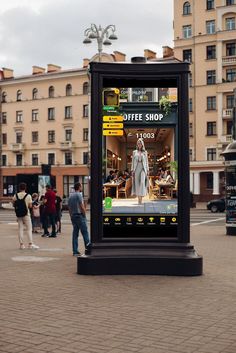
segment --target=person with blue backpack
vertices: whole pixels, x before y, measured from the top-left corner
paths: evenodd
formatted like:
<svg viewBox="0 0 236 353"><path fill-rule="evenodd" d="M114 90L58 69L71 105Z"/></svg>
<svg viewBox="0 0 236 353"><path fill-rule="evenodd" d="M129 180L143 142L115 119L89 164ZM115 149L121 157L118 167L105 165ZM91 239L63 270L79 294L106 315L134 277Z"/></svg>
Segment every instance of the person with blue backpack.
<svg viewBox="0 0 236 353"><path fill-rule="evenodd" d="M17 218L18 226L18 235L19 239L20 247L21 250L25 249L24 240L24 226L25 226L28 239L28 248L31 249L38 249L39 247L33 243L32 236L32 225L30 213L30 209L32 208L32 198L30 194L26 193L26 184L22 182L22 183L19 184L19 192L14 195L13 200L13 205L15 209L15 213Z"/></svg>

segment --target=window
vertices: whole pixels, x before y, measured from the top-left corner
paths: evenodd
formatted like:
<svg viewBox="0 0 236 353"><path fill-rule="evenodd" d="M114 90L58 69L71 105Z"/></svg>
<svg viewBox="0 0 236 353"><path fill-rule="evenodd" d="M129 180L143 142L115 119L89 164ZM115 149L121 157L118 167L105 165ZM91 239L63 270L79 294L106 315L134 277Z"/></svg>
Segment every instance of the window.
<svg viewBox="0 0 236 353"><path fill-rule="evenodd" d="M32 131L32 143L38 143L38 131Z"/></svg>
<svg viewBox="0 0 236 353"><path fill-rule="evenodd" d="M65 152L65 165L72 165L72 153L70 152Z"/></svg>
<svg viewBox="0 0 236 353"><path fill-rule="evenodd" d="M50 86L49 89L49 93L48 94L49 98L53 98L55 93L54 87L52 86Z"/></svg>
<svg viewBox="0 0 236 353"><path fill-rule="evenodd" d="M16 183L17 185L16 176L3 176L3 195L6 196L13 196L16 191L15 188Z"/></svg>
<svg viewBox="0 0 236 353"><path fill-rule="evenodd" d="M87 95L88 94L89 86L88 82L84 82L83 87L83 95Z"/></svg>
<svg viewBox="0 0 236 353"><path fill-rule="evenodd" d="M38 98L38 89L36 88L35 87L32 91L32 99L34 100Z"/></svg>
<svg viewBox="0 0 236 353"><path fill-rule="evenodd" d="M207 160L210 161L216 160L216 148L208 148L207 151Z"/></svg>
<svg viewBox="0 0 236 353"><path fill-rule="evenodd" d="M193 161L193 151L191 148L189 151L189 160L192 161Z"/></svg>
<svg viewBox="0 0 236 353"><path fill-rule="evenodd" d="M183 33L183 38L184 38L186 39L191 37L192 35L192 29L191 25L187 25L182 27Z"/></svg>
<svg viewBox="0 0 236 353"><path fill-rule="evenodd" d="M226 30L235 30L235 17L230 17L232 18L226 18Z"/></svg>
<svg viewBox="0 0 236 353"><path fill-rule="evenodd" d="M38 154L32 154L32 164L33 166L37 166L38 164Z"/></svg>
<svg viewBox="0 0 236 353"><path fill-rule="evenodd" d="M2 135L2 144L5 145L7 144L7 135L8 134L4 133Z"/></svg>
<svg viewBox="0 0 236 353"><path fill-rule="evenodd" d="M55 165L55 154L53 153L48 153L48 164L51 165Z"/></svg>
<svg viewBox="0 0 236 353"><path fill-rule="evenodd" d="M226 103L227 109L232 109L234 106L234 95L228 95L226 98Z"/></svg>
<svg viewBox="0 0 236 353"><path fill-rule="evenodd" d="M72 129L66 129L65 132L65 141L72 141Z"/></svg>
<svg viewBox="0 0 236 353"><path fill-rule="evenodd" d="M193 124L191 121L189 124L189 137L193 137Z"/></svg>
<svg viewBox="0 0 236 353"><path fill-rule="evenodd" d="M2 166L6 166L7 164L7 155L2 155Z"/></svg>
<svg viewBox="0 0 236 353"><path fill-rule="evenodd" d="M207 34L211 34L215 33L215 20L209 20L211 21L206 21L206 32Z"/></svg>
<svg viewBox="0 0 236 353"><path fill-rule="evenodd" d="M87 176L71 175L64 175L63 178L63 194L67 197L69 196L74 189L74 184L78 182L80 182L82 186L84 197L88 197L89 190L88 189L88 178Z"/></svg>
<svg viewBox="0 0 236 353"><path fill-rule="evenodd" d="M6 92L3 92L2 95L1 103L2 101L2 103L6 103L7 96Z"/></svg>
<svg viewBox="0 0 236 353"><path fill-rule="evenodd" d="M213 189L213 173L207 173L206 176L206 188L209 189Z"/></svg>
<svg viewBox="0 0 236 353"><path fill-rule="evenodd" d="M71 119L72 117L72 106L66 106L65 109L65 119Z"/></svg>
<svg viewBox="0 0 236 353"><path fill-rule="evenodd" d="M18 123L22 123L23 121L23 112L21 111L17 111L16 114L16 122Z"/></svg>
<svg viewBox="0 0 236 353"><path fill-rule="evenodd" d="M22 154L17 154L16 157L16 166L22 166L22 160L23 162Z"/></svg>
<svg viewBox="0 0 236 353"><path fill-rule="evenodd" d="M208 71L207 72L207 85L214 84L216 83L216 71L214 70L210 70Z"/></svg>
<svg viewBox="0 0 236 353"><path fill-rule="evenodd" d="M89 109L87 104L85 105L83 105L83 117L88 117L88 109Z"/></svg>
<svg viewBox="0 0 236 353"><path fill-rule="evenodd" d="M66 96L71 96L72 94L72 85L71 84L67 84L66 87Z"/></svg>
<svg viewBox="0 0 236 353"><path fill-rule="evenodd" d="M226 56L232 56L236 55L236 42L231 42L233 43L227 43L226 46Z"/></svg>
<svg viewBox="0 0 236 353"><path fill-rule="evenodd" d="M231 135L232 133L233 122L231 121L227 121L226 124L226 133L227 135Z"/></svg>
<svg viewBox="0 0 236 353"><path fill-rule="evenodd" d="M216 122L207 122L207 136L215 136L216 134Z"/></svg>
<svg viewBox="0 0 236 353"><path fill-rule="evenodd" d="M1 123L3 124L7 124L7 113L6 112L2 112L1 119Z"/></svg>
<svg viewBox="0 0 236 353"><path fill-rule="evenodd" d="M84 128L83 131L83 141L88 141L88 128Z"/></svg>
<svg viewBox="0 0 236 353"><path fill-rule="evenodd" d="M209 10L214 9L214 0L207 0L206 3L206 9Z"/></svg>
<svg viewBox="0 0 236 353"><path fill-rule="evenodd" d="M216 110L216 96L210 96L208 97L207 98L207 110Z"/></svg>
<svg viewBox="0 0 236 353"><path fill-rule="evenodd" d="M21 90L18 90L17 92L16 99L17 101L21 101L22 99L22 94Z"/></svg>
<svg viewBox="0 0 236 353"><path fill-rule="evenodd" d="M235 0L226 0L226 6L229 6L234 4L235 2Z"/></svg>
<svg viewBox="0 0 236 353"><path fill-rule="evenodd" d="M226 72L226 79L229 83L230 82L236 81L236 68L232 69L227 69Z"/></svg>
<svg viewBox="0 0 236 353"><path fill-rule="evenodd" d="M53 130L49 130L48 133L48 143L54 143L55 141L55 131Z"/></svg>
<svg viewBox="0 0 236 353"><path fill-rule="evenodd" d="M192 87L192 73L190 72L188 76L189 86L190 87Z"/></svg>
<svg viewBox="0 0 236 353"><path fill-rule="evenodd" d="M38 109L33 109L32 112L32 121L38 121Z"/></svg>
<svg viewBox="0 0 236 353"><path fill-rule="evenodd" d="M189 2L185 2L183 5L183 15L187 15L191 14L191 7Z"/></svg>
<svg viewBox="0 0 236 353"><path fill-rule="evenodd" d="M55 108L48 108L48 120L55 120Z"/></svg>
<svg viewBox="0 0 236 353"><path fill-rule="evenodd" d="M83 164L88 164L89 160L89 156L88 152L83 152Z"/></svg>
<svg viewBox="0 0 236 353"><path fill-rule="evenodd" d="M206 56L207 60L216 59L216 46L214 45L210 45L212 46L207 46L206 49Z"/></svg>
<svg viewBox="0 0 236 353"><path fill-rule="evenodd" d="M190 49L185 49L187 50L183 50L183 61L193 62L192 61L192 50Z"/></svg>
<svg viewBox="0 0 236 353"><path fill-rule="evenodd" d="M16 143L20 143L18 144L22 143L22 132L16 132Z"/></svg>
<svg viewBox="0 0 236 353"><path fill-rule="evenodd" d="M189 112L193 112L193 103L192 98L189 98Z"/></svg>

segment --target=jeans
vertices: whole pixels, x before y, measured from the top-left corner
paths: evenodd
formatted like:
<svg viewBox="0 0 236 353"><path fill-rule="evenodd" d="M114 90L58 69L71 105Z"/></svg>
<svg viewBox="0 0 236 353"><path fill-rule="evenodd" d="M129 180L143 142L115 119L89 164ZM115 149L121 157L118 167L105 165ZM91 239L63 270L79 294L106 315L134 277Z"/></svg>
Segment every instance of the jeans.
<svg viewBox="0 0 236 353"><path fill-rule="evenodd" d="M55 213L47 213L49 214L45 214L45 221L43 225L44 230L44 234L49 234L48 229L49 225L49 221L52 227L52 230L51 235L55 236L56 235L55 218Z"/></svg>
<svg viewBox="0 0 236 353"><path fill-rule="evenodd" d="M80 214L76 215L72 215L71 219L73 227L72 240L72 244L73 254L78 254L78 243L79 231L81 231L83 238L85 247L90 243L88 231L87 226L87 222L86 217Z"/></svg>

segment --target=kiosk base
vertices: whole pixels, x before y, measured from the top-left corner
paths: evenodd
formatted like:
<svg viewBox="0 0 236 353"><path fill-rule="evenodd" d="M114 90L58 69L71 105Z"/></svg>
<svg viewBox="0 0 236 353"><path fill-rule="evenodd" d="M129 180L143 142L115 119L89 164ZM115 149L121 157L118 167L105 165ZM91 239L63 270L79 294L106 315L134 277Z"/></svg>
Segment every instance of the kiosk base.
<svg viewBox="0 0 236 353"><path fill-rule="evenodd" d="M226 235L229 235L236 236L236 227L226 227Z"/></svg>
<svg viewBox="0 0 236 353"><path fill-rule="evenodd" d="M202 257L198 255L191 244L178 244L174 243L166 244L148 244L135 244L123 247L122 244L109 244L93 244L90 254L86 254L77 258L77 273L84 275L164 275L187 276L193 276L202 275L203 269L203 261Z"/></svg>

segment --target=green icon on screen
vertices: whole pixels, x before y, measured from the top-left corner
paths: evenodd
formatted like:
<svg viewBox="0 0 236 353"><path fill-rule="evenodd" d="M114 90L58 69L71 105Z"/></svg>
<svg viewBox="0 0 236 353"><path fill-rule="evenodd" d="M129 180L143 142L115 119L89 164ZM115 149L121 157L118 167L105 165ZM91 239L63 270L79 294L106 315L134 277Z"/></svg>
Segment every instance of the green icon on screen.
<svg viewBox="0 0 236 353"><path fill-rule="evenodd" d="M110 197L106 197L105 200L105 209L111 209L112 207L112 198Z"/></svg>

